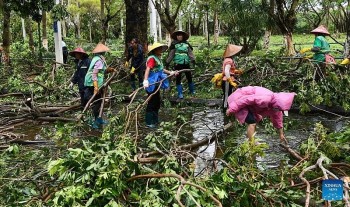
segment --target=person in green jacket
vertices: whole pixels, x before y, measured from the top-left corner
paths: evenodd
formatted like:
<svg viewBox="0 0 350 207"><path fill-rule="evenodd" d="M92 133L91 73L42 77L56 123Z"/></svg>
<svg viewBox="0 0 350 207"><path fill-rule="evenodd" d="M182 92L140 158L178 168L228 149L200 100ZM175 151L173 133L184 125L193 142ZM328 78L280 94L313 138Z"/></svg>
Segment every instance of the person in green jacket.
<svg viewBox="0 0 350 207"><path fill-rule="evenodd" d="M108 68L105 59L103 55L110 50L108 47L101 43L99 43L92 52L94 55L93 59L92 59L85 77L84 85L85 89L84 97L86 104L94 94L98 94L94 98L94 102L92 106L92 111L95 119L92 124L92 128L97 129L103 124L108 123L100 117L99 114L102 101L102 95L99 91L104 82L104 77L105 73L113 72L116 71L112 68Z"/></svg>
<svg viewBox="0 0 350 207"><path fill-rule="evenodd" d="M314 53L313 58L313 60L317 63L322 63L320 64L329 63L335 63L334 59L330 54L330 46L325 37L331 35L328 31L325 26L321 25L315 29L310 32L315 35L315 39L312 48L304 48L300 50L301 55L302 54L310 51Z"/></svg>

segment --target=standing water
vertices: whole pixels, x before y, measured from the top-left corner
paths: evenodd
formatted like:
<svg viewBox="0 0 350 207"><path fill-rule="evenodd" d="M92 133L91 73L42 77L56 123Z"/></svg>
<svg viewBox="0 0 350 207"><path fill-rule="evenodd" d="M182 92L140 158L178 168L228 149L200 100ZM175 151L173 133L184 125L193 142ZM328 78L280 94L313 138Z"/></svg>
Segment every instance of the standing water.
<svg viewBox="0 0 350 207"><path fill-rule="evenodd" d="M298 129L285 130L285 136L288 141L289 147L297 151L303 141L307 139L313 129L315 123L321 122L323 125L331 131L338 131L344 126L344 121L338 119L340 117L333 117L322 114L313 114L303 115L290 113L290 117L284 117L284 125L286 126L288 122L293 123L298 126ZM259 124L257 126L257 132L255 136L258 142L267 144L269 148L265 150L265 156L261 157L257 157L257 165L262 170L268 168L277 168L282 160L288 162L289 158L289 154L280 146L280 140L277 133L270 133L265 130L264 127ZM193 113L192 118L193 138L193 142L197 142L208 137L214 132L223 128L224 124L224 115L220 109L216 109L204 108L203 110ZM209 174L212 170L212 164L211 160L216 157L216 143L213 142L201 147L197 151L197 156L195 162L195 172L194 170L195 176ZM247 139L245 129L243 133L235 137L237 144L241 143Z"/></svg>

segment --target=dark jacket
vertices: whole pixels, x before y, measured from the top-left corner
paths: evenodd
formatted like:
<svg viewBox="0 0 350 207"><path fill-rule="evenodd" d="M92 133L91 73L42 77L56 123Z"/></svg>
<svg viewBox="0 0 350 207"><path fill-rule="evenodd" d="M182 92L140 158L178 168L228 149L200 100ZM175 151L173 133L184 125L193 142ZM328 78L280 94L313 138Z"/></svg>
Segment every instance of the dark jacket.
<svg viewBox="0 0 350 207"><path fill-rule="evenodd" d="M84 89L84 85L85 77L89 67L91 60L87 57L82 60L79 60L76 65L76 70L73 76L72 81L74 84L78 84L79 91L85 90Z"/></svg>
<svg viewBox="0 0 350 207"><path fill-rule="evenodd" d="M134 53L134 49L131 45L128 49L128 54L127 58L128 62L132 57L131 66L134 67L136 69L145 68L144 55L143 48L141 44L138 44L136 53Z"/></svg>

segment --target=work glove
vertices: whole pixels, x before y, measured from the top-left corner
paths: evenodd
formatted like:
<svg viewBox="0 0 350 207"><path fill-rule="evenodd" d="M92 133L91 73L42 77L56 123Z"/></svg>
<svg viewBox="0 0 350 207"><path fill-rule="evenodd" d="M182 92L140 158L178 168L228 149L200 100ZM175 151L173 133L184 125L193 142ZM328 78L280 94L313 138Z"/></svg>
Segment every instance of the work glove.
<svg viewBox="0 0 350 207"><path fill-rule="evenodd" d="M93 81L94 90L94 94L97 94L98 92L98 88L99 90L98 86L98 82L97 81Z"/></svg>
<svg viewBox="0 0 350 207"><path fill-rule="evenodd" d="M106 73L116 72L115 71L117 70L111 67L109 67L106 69Z"/></svg>
<svg viewBox="0 0 350 207"><path fill-rule="evenodd" d="M136 67L132 67L130 71L130 74L134 74L136 69L134 68Z"/></svg>
<svg viewBox="0 0 350 207"><path fill-rule="evenodd" d="M73 84L74 86L73 82L71 82L68 87L71 89L72 87L73 89Z"/></svg>
<svg viewBox="0 0 350 207"><path fill-rule="evenodd" d="M308 55L303 58L305 59L312 59L313 57L313 55Z"/></svg>
<svg viewBox="0 0 350 207"><path fill-rule="evenodd" d="M340 64L342 65L346 65L350 63L350 62L349 58L347 58L343 60Z"/></svg>
<svg viewBox="0 0 350 207"><path fill-rule="evenodd" d="M231 86L232 85L235 89L236 88L238 87L237 82L236 84L232 78L228 78L227 80Z"/></svg>
<svg viewBox="0 0 350 207"><path fill-rule="evenodd" d="M127 69L129 66L129 62L127 60L124 65Z"/></svg>
<svg viewBox="0 0 350 207"><path fill-rule="evenodd" d="M148 80L144 80L143 83L143 87L145 88L149 87L149 81Z"/></svg>
<svg viewBox="0 0 350 207"><path fill-rule="evenodd" d="M243 70L239 69L235 69L234 73L238 75L239 75L243 74Z"/></svg>
<svg viewBox="0 0 350 207"><path fill-rule="evenodd" d="M301 54L308 52L310 52L312 48L302 48L300 51Z"/></svg>

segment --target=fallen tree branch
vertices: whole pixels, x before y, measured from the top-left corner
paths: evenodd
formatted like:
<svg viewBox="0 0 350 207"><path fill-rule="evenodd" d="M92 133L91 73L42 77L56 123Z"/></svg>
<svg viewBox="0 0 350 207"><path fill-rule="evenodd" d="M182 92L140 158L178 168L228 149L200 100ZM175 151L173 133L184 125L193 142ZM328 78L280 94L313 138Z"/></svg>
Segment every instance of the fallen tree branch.
<svg viewBox="0 0 350 207"><path fill-rule="evenodd" d="M208 193L208 191L204 188L201 186L197 185L197 184L186 181L182 176L175 174L147 174L145 175L137 175L132 177L127 180L129 182L133 181L137 179L141 179L158 178L163 178L170 177L175 178L180 181L180 186L183 185L189 185L196 188L205 193ZM221 202L212 195L210 194L208 194L211 199L217 204L215 205L222 207L222 206ZM181 192L182 188L179 190L178 188L178 191L175 197L180 206L184 206L181 202L180 198L180 194L179 191Z"/></svg>

